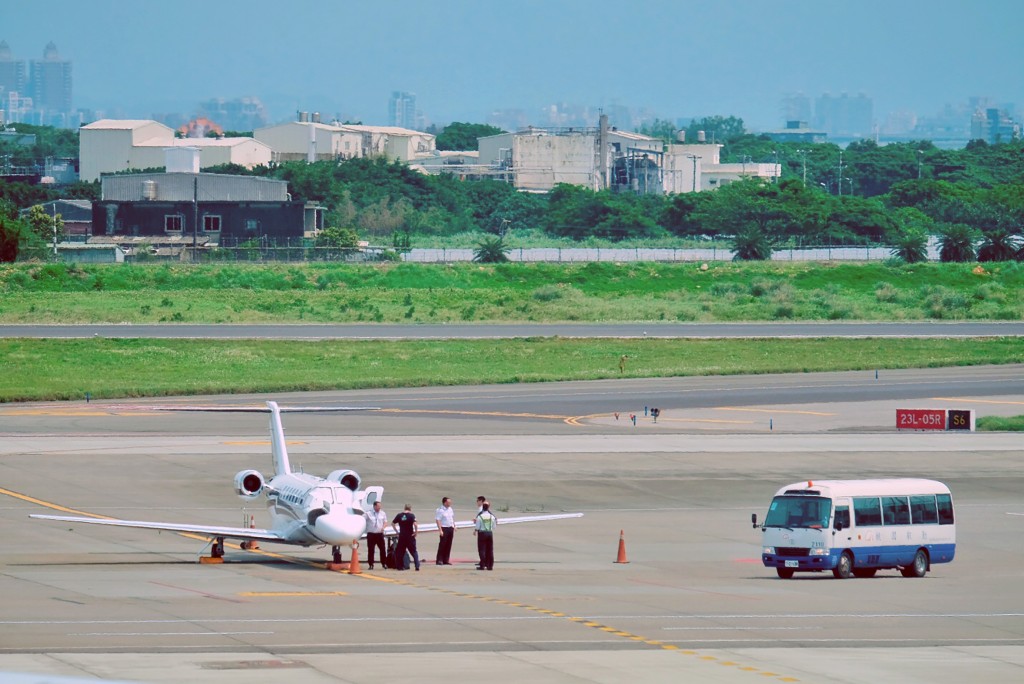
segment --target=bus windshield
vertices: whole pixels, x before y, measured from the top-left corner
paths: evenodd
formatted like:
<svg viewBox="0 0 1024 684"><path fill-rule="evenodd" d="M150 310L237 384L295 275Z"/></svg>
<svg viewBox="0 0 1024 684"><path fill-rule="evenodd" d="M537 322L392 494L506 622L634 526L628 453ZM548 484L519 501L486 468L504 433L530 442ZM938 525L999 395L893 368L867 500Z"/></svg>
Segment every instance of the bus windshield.
<svg viewBox="0 0 1024 684"><path fill-rule="evenodd" d="M780 527L792 529L803 528L823 529L828 527L832 503L830 499L819 497L795 496L777 496L772 501L764 522L764 527Z"/></svg>

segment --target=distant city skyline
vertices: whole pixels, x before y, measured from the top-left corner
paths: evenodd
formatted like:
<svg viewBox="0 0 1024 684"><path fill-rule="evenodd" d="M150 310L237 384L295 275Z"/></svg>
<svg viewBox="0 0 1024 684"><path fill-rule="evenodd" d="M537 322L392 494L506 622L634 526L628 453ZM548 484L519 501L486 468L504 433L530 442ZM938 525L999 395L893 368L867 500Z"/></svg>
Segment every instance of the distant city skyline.
<svg viewBox="0 0 1024 684"><path fill-rule="evenodd" d="M478 2L457 0L433 3L399 0L377 6L297 0L287 5L263 0L209 2L201 14L183 18L159 6L102 0L85 3L58 0L7 6L0 34L16 60L37 60L49 43L59 46L61 59L74 64L73 107L125 118L149 118L164 112L189 117L210 110L209 102L250 102L249 120L274 122L293 119L296 111L319 111L322 117L385 125L395 93L414 94L415 118L422 123L485 122L496 112L520 112L513 117L538 126L571 110L603 110L642 119L656 117L672 121L712 115L738 116L753 130L781 129L794 96L870 101L872 127L896 127L964 108L973 97L1017 115L1024 100L1023 60L1015 32L1024 22L1024 3L1013 1L922 0L841 2L732 0L713 4L644 0L626 5L600 0Z"/></svg>

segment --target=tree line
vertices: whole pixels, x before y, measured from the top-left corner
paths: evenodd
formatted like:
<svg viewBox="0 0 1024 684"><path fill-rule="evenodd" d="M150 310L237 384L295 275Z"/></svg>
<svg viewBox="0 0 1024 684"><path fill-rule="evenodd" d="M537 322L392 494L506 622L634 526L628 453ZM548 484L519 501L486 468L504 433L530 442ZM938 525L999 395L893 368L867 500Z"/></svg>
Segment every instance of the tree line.
<svg viewBox="0 0 1024 684"><path fill-rule="evenodd" d="M959 150L942 150L925 141L880 146L870 140L854 143L843 149L833 144L778 143L745 132L736 117L714 117L694 123L723 145L721 161L778 162L783 174L775 184L753 179L734 182L715 191L674 195L639 195L560 184L547 194L520 193L506 183L490 180L463 181L449 175L429 176L398 162L365 158L334 162L291 162L248 170L231 164L204 171L256 175L288 181L293 199L320 203L326 209L325 224L346 245L357 237L379 245L414 246L418 236L443 237L466 233L484 233L500 247L525 231L574 240L730 240L737 258L765 258L782 246L886 244L907 261L922 260L929 237L938 236L943 260L1021 260L1024 228L1024 144L1020 140L991 146L976 140ZM97 199L98 183L80 184L62 190L0 181L0 240L32 234L18 218L16 210L62 196ZM459 123L459 134L487 130ZM667 137L675 131L663 126L647 131Z"/></svg>

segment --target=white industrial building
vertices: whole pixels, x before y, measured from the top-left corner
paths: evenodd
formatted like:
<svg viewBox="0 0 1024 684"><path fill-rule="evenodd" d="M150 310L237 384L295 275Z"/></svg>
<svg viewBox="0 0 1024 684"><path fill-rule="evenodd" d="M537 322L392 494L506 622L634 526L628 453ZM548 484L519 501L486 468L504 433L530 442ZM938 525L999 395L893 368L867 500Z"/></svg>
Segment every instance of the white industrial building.
<svg viewBox="0 0 1024 684"><path fill-rule="evenodd" d="M199 148L201 168L231 163L248 168L269 164L272 160L272 151L269 146L252 138L177 138L173 129L153 120L119 120L103 119L80 128L80 178L84 181L98 180L102 174L137 169L156 168L165 166L165 152L166 148L183 147Z"/></svg>
<svg viewBox="0 0 1024 684"><path fill-rule="evenodd" d="M475 175L503 178L514 184L517 189L536 192L548 192L560 183L584 186L594 190L609 189L640 194L678 193L711 190L742 178L778 179L781 168L778 164L745 162L724 164L719 161L722 145L700 142L693 144L667 144L660 139L607 127L606 120L602 117L602 128L545 129L531 128L515 133L507 133L478 138L479 159Z"/></svg>
<svg viewBox="0 0 1024 684"><path fill-rule="evenodd" d="M553 129L529 128L516 133L504 133L478 139L479 163L500 170L518 189L537 192L547 192L560 183L579 185L596 190L615 185L623 181L629 183L631 179L617 179L614 171L616 160L637 159L652 159L661 153L662 141L648 136L611 129L575 128ZM598 142L602 137L608 142L605 146Z"/></svg>
<svg viewBox="0 0 1024 684"><path fill-rule="evenodd" d="M255 139L273 148L275 162L337 160L354 158L362 156L363 138L361 133L344 129L338 126L317 121L297 121L256 129L253 134Z"/></svg>
<svg viewBox="0 0 1024 684"><path fill-rule="evenodd" d="M279 162L290 161L307 161L338 160L362 157L384 157L393 161L411 162L419 155L429 154L435 150L435 135L398 127L329 123L322 123L316 113L310 115L300 111L298 120L254 130L254 138L270 146L274 151L274 160Z"/></svg>
<svg viewBox="0 0 1024 684"><path fill-rule="evenodd" d="M664 191L669 194L708 191L745 178L759 178L774 182L781 176L781 165L776 163L755 163L751 161L736 163L720 163L721 144L699 142L694 144L681 143L666 145L662 170Z"/></svg>

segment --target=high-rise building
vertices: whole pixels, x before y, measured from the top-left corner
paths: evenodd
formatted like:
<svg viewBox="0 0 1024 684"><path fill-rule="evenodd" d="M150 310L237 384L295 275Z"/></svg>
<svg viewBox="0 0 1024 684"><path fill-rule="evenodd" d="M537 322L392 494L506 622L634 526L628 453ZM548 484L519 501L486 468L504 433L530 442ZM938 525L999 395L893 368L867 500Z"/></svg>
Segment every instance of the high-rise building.
<svg viewBox="0 0 1024 684"><path fill-rule="evenodd" d="M852 97L844 93L837 97L826 93L817 99L816 104L814 122L815 128L824 131L834 138L867 138L872 136L874 128L873 111L873 100L863 93Z"/></svg>
<svg viewBox="0 0 1024 684"><path fill-rule="evenodd" d="M226 131L252 131L266 126L268 122L264 106L260 99L256 97L244 97L235 99L216 98L202 102L199 106L199 115L207 118L217 123Z"/></svg>
<svg viewBox="0 0 1024 684"><path fill-rule="evenodd" d="M30 60L31 78L30 88L34 108L41 124L67 126L72 112L72 65L70 61L62 60L54 43L50 42L45 46L43 60Z"/></svg>
<svg viewBox="0 0 1024 684"><path fill-rule="evenodd" d="M417 121L416 102L416 95L412 93L400 91L393 91L390 98L388 107L389 119L389 125L399 127L411 129L415 129Z"/></svg>
<svg viewBox="0 0 1024 684"><path fill-rule="evenodd" d="M803 93L786 94L781 101L781 107L782 119L786 122L795 121L810 122L812 119L812 114L811 99Z"/></svg>
<svg viewBox="0 0 1024 684"><path fill-rule="evenodd" d="M17 60L13 58L9 45L6 41L0 41L0 110L6 110L7 119L14 121L10 105L12 93L16 101L19 96L25 98L28 94L26 90L26 64L24 60Z"/></svg>
<svg viewBox="0 0 1024 684"><path fill-rule="evenodd" d="M1006 143L1019 138L1021 131L1020 124L1013 120L1006 110L995 107L976 110L972 117L971 126L971 138L983 140L990 144Z"/></svg>

